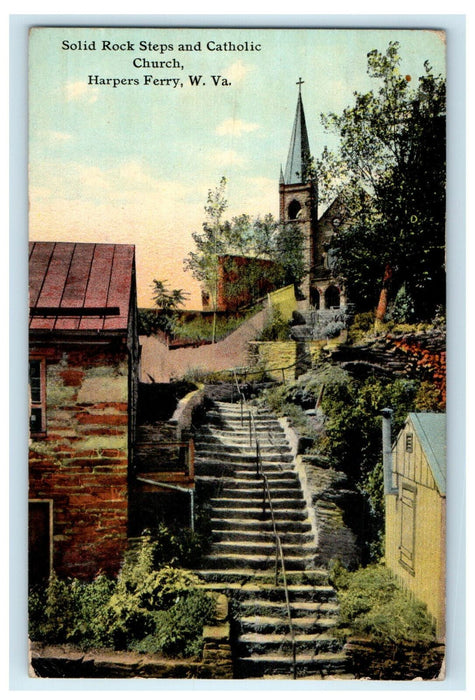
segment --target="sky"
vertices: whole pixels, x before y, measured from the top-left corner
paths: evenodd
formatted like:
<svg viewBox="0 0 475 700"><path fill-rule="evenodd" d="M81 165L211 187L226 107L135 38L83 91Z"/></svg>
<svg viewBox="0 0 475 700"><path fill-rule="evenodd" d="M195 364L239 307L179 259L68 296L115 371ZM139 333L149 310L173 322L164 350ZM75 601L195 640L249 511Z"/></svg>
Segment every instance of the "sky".
<svg viewBox="0 0 475 700"><path fill-rule="evenodd" d="M416 81L428 59L436 74L445 74L445 44L442 32L424 30L268 29L34 28L30 35L29 72L29 240L135 243L139 306L151 306L152 279L166 280L171 288L181 288L189 293L188 308L200 308L200 285L183 267L183 260L194 247L191 232L201 232L208 190L216 188L223 174L227 179L228 217L241 214L278 216L278 184L281 165L285 167L298 93L297 81L302 78L302 95L312 155L319 157L324 146L337 147L336 136L325 133L320 122L320 113L339 112L354 102L353 93L377 89L377 82L366 74L367 53L375 48L384 52L390 40L400 42L401 72ZM202 76L198 85L193 85L190 76Z"/></svg>

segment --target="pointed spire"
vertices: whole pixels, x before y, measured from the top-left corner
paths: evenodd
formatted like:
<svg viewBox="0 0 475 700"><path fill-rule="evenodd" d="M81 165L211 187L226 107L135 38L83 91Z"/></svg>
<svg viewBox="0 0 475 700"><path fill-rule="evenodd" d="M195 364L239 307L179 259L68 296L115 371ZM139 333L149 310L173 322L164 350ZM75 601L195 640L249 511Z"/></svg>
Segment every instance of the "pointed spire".
<svg viewBox="0 0 475 700"><path fill-rule="evenodd" d="M306 180L305 175L306 166L310 157L310 149L301 94L301 87L302 81L301 77L297 83L299 87L297 106L290 144L285 172L285 184L304 184Z"/></svg>
<svg viewBox="0 0 475 700"><path fill-rule="evenodd" d="M285 184L284 177L284 175L282 165L280 167L280 173L279 184Z"/></svg>

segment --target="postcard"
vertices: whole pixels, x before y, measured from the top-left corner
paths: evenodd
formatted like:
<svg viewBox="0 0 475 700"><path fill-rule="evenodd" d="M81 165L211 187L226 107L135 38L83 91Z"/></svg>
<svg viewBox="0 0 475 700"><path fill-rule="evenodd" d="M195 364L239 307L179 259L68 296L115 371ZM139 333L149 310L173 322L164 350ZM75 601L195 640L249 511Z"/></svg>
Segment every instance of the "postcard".
<svg viewBox="0 0 475 700"><path fill-rule="evenodd" d="M29 462L28 524L30 676L34 678L100 678L347 681L373 680L443 680L445 671L446 617L446 34L436 29L189 28L40 26L29 30Z"/></svg>

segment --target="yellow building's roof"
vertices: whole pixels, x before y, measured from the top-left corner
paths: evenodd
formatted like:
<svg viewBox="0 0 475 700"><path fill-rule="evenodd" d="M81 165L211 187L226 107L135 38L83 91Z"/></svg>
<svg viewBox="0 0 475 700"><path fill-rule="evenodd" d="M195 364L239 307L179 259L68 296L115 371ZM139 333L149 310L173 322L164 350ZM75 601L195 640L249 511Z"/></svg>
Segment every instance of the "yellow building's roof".
<svg viewBox="0 0 475 700"><path fill-rule="evenodd" d="M439 491L444 496L446 492L446 417L445 413L410 413L409 417L414 427L414 429L426 457Z"/></svg>

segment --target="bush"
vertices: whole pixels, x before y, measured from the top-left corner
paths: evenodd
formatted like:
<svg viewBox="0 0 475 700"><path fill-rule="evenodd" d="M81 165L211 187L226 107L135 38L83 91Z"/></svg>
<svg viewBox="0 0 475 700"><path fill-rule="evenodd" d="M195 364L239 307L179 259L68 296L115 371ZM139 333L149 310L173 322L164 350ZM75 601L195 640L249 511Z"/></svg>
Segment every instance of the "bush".
<svg viewBox="0 0 475 700"><path fill-rule="evenodd" d="M29 630L31 639L55 644L74 643L82 649L109 648L120 650L160 651L164 653L185 656L198 653L201 647L203 625L212 619L214 614L214 601L200 587L200 580L192 572L167 566L157 570L155 566L156 546L151 537L144 537L139 547L127 556L116 582L99 575L91 584L74 579L62 580L53 575L45 592L31 591L29 603Z"/></svg>
<svg viewBox="0 0 475 700"><path fill-rule="evenodd" d="M391 572L382 564L371 565L351 573L337 564L330 573L330 580L337 590L340 604L340 631L346 634L368 636L383 644L390 642L394 644L405 642L429 642L435 640L433 623L424 605L412 599L406 591L399 586Z"/></svg>
<svg viewBox="0 0 475 700"><path fill-rule="evenodd" d="M291 324L290 322L283 319L281 311L277 308L272 310L272 315L270 320L266 323L259 336L258 340L263 341L271 341L288 340L290 336Z"/></svg>

